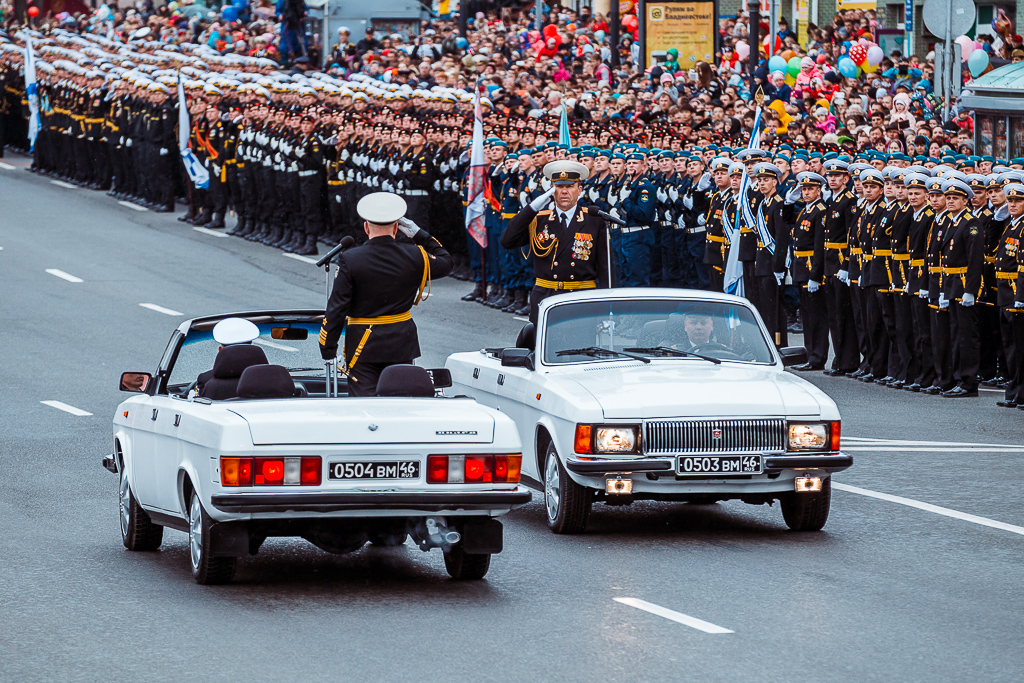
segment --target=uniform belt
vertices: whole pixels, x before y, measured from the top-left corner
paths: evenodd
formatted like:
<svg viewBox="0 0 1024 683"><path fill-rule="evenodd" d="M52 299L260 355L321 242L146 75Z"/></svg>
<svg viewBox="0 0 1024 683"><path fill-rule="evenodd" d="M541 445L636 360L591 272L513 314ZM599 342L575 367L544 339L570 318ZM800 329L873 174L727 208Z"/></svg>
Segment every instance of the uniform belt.
<svg viewBox="0 0 1024 683"><path fill-rule="evenodd" d="M85 121L86 123L91 124L103 123L105 119L101 118L86 118Z"/></svg>
<svg viewBox="0 0 1024 683"><path fill-rule="evenodd" d="M896 261L910 261L910 254L894 254L892 258Z"/></svg>
<svg viewBox="0 0 1024 683"><path fill-rule="evenodd" d="M755 231L751 229L746 227L740 227L742 228L740 230L741 234L747 234L752 233Z"/></svg>
<svg viewBox="0 0 1024 683"><path fill-rule="evenodd" d="M928 267L928 269L929 274L934 274L941 273L943 272L943 268L938 266L932 266Z"/></svg>
<svg viewBox="0 0 1024 683"><path fill-rule="evenodd" d="M517 214L515 213L503 213L499 216L503 219L510 219L514 218Z"/></svg>
<svg viewBox="0 0 1024 683"><path fill-rule="evenodd" d="M851 253L855 255L859 255L863 253L863 249L856 247L854 247L850 249Z"/></svg>
<svg viewBox="0 0 1024 683"><path fill-rule="evenodd" d="M706 232L706 226L694 226L689 229L689 234L700 234Z"/></svg>
<svg viewBox="0 0 1024 683"><path fill-rule="evenodd" d="M915 267L925 267L925 259L910 259L910 266Z"/></svg>
<svg viewBox="0 0 1024 683"><path fill-rule="evenodd" d="M798 258L804 258L813 257L815 251L811 250L795 250L794 255Z"/></svg>
<svg viewBox="0 0 1024 683"><path fill-rule="evenodd" d="M427 196L428 192L424 190L409 190L402 193L408 196Z"/></svg>
<svg viewBox="0 0 1024 683"><path fill-rule="evenodd" d="M594 289L598 286L596 280L578 281L555 281L538 278L535 281L535 286L546 289L557 290L575 290Z"/></svg>
<svg viewBox="0 0 1024 683"><path fill-rule="evenodd" d="M412 319L411 310L399 314L366 318L348 317L348 324L364 326L393 324L410 320Z"/></svg>
<svg viewBox="0 0 1024 683"><path fill-rule="evenodd" d="M824 247L827 249L839 250L848 248L848 243L826 242Z"/></svg>
<svg viewBox="0 0 1024 683"><path fill-rule="evenodd" d="M943 274L948 275L959 275L966 274L969 268L965 267L954 267L956 268L943 267L942 270Z"/></svg>
<svg viewBox="0 0 1024 683"><path fill-rule="evenodd" d="M1018 273L1014 272L1000 272L1002 271L996 273L996 278L1002 280L1014 280L1018 278Z"/></svg>
<svg viewBox="0 0 1024 683"><path fill-rule="evenodd" d="M985 256L984 259L986 263L994 263L997 257L993 256Z"/></svg>
<svg viewBox="0 0 1024 683"><path fill-rule="evenodd" d="M726 238L723 236L712 235L708 234L705 238L709 241L719 243L726 243Z"/></svg>
<svg viewBox="0 0 1024 683"><path fill-rule="evenodd" d="M318 173L318 170L307 170L303 171L298 172L299 177L309 177L314 175Z"/></svg>
<svg viewBox="0 0 1024 683"><path fill-rule="evenodd" d="M346 183L346 181L340 180L330 180L326 183L331 186L338 185L342 185Z"/></svg>
<svg viewBox="0 0 1024 683"><path fill-rule="evenodd" d="M650 228L650 226L630 226L628 227L621 227L621 232L625 234L646 230Z"/></svg>
<svg viewBox="0 0 1024 683"><path fill-rule="evenodd" d="M892 256L893 252L890 250L879 249L875 249L873 253L876 256Z"/></svg>

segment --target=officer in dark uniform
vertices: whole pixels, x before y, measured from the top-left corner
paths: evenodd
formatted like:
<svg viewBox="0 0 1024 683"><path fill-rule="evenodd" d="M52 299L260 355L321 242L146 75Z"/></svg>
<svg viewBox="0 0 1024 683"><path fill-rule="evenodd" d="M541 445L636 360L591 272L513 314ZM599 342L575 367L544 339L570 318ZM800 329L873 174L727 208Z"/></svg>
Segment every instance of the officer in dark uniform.
<svg viewBox="0 0 1024 683"><path fill-rule="evenodd" d="M792 238L793 255L792 280L799 287L800 312L803 323L804 344L808 353L808 362L794 367L800 371L823 370L828 356L828 337L829 333L825 295L822 286L825 279L825 218L828 210L821 198L821 191L826 182L824 177L812 172L803 172L796 178L802 190L803 207L794 222Z"/></svg>
<svg viewBox="0 0 1024 683"><path fill-rule="evenodd" d="M935 214L928 202L928 176L921 173L908 173L904 178L909 203L912 213L908 241L910 258L907 273L907 283L914 337L914 354L918 362L919 374L914 378L908 377L908 384L904 385L904 390L917 392L932 385L935 378L935 370L928 303L928 270L925 264L929 234L932 229Z"/></svg>
<svg viewBox="0 0 1024 683"><path fill-rule="evenodd" d="M997 401L998 406L1011 408L1024 406L1024 365L1020 356L1024 349L1024 270L1024 192L1024 184L1012 183L1003 188L1007 201L1009 223L1000 237L996 251L995 274L997 285L997 301L1000 311L1001 330L1008 371L1008 382L1003 400Z"/></svg>
<svg viewBox="0 0 1024 683"><path fill-rule="evenodd" d="M326 361L337 357L339 338L347 323L344 370L348 376L348 393L353 396L374 396L381 372L390 365L410 363L420 355L417 331L411 315L412 307L422 301L430 280L446 277L453 268L452 258L436 239L404 217L408 205L402 198L392 193L378 192L363 197L355 208L364 221L364 229L369 238L368 242L337 256L338 273L328 304L319 339L321 354ZM399 230L412 239L412 243L396 241L395 236Z"/></svg>
<svg viewBox="0 0 1024 683"><path fill-rule="evenodd" d="M578 203L582 193L582 181L586 180L589 174L586 166L577 162L562 160L548 163L544 168L544 174L553 184L552 188L538 197L510 220L501 235L501 245L506 249L530 248L533 253L535 280L530 296L530 320L536 324L539 302L560 292L607 287L609 282L607 244L604 220Z"/></svg>
<svg viewBox="0 0 1024 683"><path fill-rule="evenodd" d="M824 372L832 376L843 376L856 371L860 360L858 341L850 285L850 249L849 240L851 227L855 220L856 198L849 188L850 180L848 163L837 159L824 164L825 175L831 191L825 219L825 281L823 287L834 355L832 368Z"/></svg>
<svg viewBox="0 0 1024 683"><path fill-rule="evenodd" d="M762 162L757 165L755 172L763 199L757 213L758 237L754 271L756 279L758 309L776 346L783 347L788 345L787 323L782 300L791 229L783 217L784 199L777 191L777 185L781 170L772 163Z"/></svg>

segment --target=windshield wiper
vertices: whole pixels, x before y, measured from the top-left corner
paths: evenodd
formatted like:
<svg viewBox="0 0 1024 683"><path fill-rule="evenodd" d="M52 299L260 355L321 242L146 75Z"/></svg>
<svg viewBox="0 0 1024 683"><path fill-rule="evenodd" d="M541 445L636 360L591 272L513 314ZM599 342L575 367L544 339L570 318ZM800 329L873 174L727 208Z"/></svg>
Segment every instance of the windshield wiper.
<svg viewBox="0 0 1024 683"><path fill-rule="evenodd" d="M641 355L637 355L614 350L593 346L577 349L567 349L556 352L556 356L579 355L583 355L595 357L605 355L626 357L644 362L646 364L650 363L649 359Z"/></svg>
<svg viewBox="0 0 1024 683"><path fill-rule="evenodd" d="M624 350L634 352L652 354L686 356L692 356L717 364L721 364L721 360L717 358L664 346L656 347L635 347L627 348Z"/></svg>
<svg viewBox="0 0 1024 683"><path fill-rule="evenodd" d="M288 372L293 372L314 371L322 371L324 370L323 366L318 368L286 368Z"/></svg>

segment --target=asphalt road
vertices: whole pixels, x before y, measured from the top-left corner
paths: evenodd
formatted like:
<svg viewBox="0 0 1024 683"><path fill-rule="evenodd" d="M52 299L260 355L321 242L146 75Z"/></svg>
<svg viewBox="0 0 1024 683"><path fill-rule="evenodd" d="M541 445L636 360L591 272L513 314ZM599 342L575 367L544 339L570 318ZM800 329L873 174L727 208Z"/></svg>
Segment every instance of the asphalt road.
<svg viewBox="0 0 1024 683"><path fill-rule="evenodd" d="M120 371L152 369L173 328L186 317L237 310L323 306L323 271L260 245L204 233L166 216L122 206L103 194L60 186L23 171L27 159L9 156L0 168L0 570L0 681L374 681L671 680L720 681L1021 681L1024 677L1023 514L1020 492L1024 412L996 408L997 392L962 401L915 395L817 375L807 377L836 398L844 417L844 448L855 453L856 466L837 476L829 524L818 534L787 532L778 508L729 503L707 506L639 503L627 508L596 507L588 534L564 538L548 533L539 501L506 516L505 548L482 583L450 582L439 551L424 554L411 545L332 556L300 540L271 539L256 557L241 560L235 583L220 587L198 587L188 573L187 535L169 530L159 553L127 553L119 540L116 478L99 466L100 455L110 451L111 417L122 396L116 389ZM512 342L521 322L459 299L466 284L445 279L416 313L426 365L440 365L449 353ZM631 605L637 599L732 631L712 634ZM57 401L92 415L76 415L40 402Z"/></svg>

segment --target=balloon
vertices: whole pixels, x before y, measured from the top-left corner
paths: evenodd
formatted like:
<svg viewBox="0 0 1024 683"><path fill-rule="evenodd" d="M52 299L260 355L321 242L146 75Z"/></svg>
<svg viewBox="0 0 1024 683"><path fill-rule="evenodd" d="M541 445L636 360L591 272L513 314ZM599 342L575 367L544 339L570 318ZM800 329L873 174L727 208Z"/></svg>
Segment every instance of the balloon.
<svg viewBox="0 0 1024 683"><path fill-rule="evenodd" d="M544 27L543 33L546 38L558 38L558 29L557 25L553 24L549 24Z"/></svg>
<svg viewBox="0 0 1024 683"><path fill-rule="evenodd" d="M780 56L788 62L791 59L797 54L791 50L786 50L782 52L781 51Z"/></svg>
<svg viewBox="0 0 1024 683"><path fill-rule="evenodd" d="M785 77L785 81L787 85L792 86L790 87L795 86L796 82L796 80L795 76L792 76L787 74Z"/></svg>
<svg viewBox="0 0 1024 683"><path fill-rule="evenodd" d="M238 11L237 7L233 6L227 6L222 12L222 17L224 21L231 22L235 22L238 18Z"/></svg>
<svg viewBox="0 0 1024 683"><path fill-rule="evenodd" d="M961 35L953 41L961 46L961 55L963 61L967 61L969 57L975 50L974 41L964 35Z"/></svg>
<svg viewBox="0 0 1024 683"><path fill-rule="evenodd" d="M856 65L859 66L865 62L867 58L867 49L863 46L859 44L851 46L848 56L851 61Z"/></svg>
<svg viewBox="0 0 1024 683"><path fill-rule="evenodd" d="M28 16L35 18L39 13L39 11L38 7L36 7L32 6L27 9L27 12Z"/></svg>
<svg viewBox="0 0 1024 683"><path fill-rule="evenodd" d="M971 54L967 60L968 68L973 78L977 78L985 72L989 65L989 58L987 53L983 50L976 49Z"/></svg>
<svg viewBox="0 0 1024 683"><path fill-rule="evenodd" d="M787 68L787 62L781 55L777 55L770 58L768 65L770 71L774 72L775 71L785 72Z"/></svg>
<svg viewBox="0 0 1024 683"><path fill-rule="evenodd" d="M788 62L786 66L787 73L795 77L800 71L801 67L801 57L792 57Z"/></svg>
<svg viewBox="0 0 1024 683"><path fill-rule="evenodd" d="M459 37L456 42L458 48L463 49L468 48L468 41L463 37Z"/></svg>
<svg viewBox="0 0 1024 683"><path fill-rule="evenodd" d="M867 59L860 67L864 72L869 73L874 73L878 69L879 65L878 64L872 65Z"/></svg>
<svg viewBox="0 0 1024 683"><path fill-rule="evenodd" d="M858 43L866 49L870 47L873 43L865 38L859 38Z"/></svg>
<svg viewBox="0 0 1024 683"><path fill-rule="evenodd" d="M636 16L631 14L627 14L621 21L622 25L630 31L636 30L638 26L638 21Z"/></svg>
<svg viewBox="0 0 1024 683"><path fill-rule="evenodd" d="M872 66L877 67L884 57L884 52L878 45L873 45L868 48L866 55L867 62Z"/></svg>
<svg viewBox="0 0 1024 683"><path fill-rule="evenodd" d="M844 56L839 59L837 67L841 75L848 78L857 78L857 67L849 57Z"/></svg>

